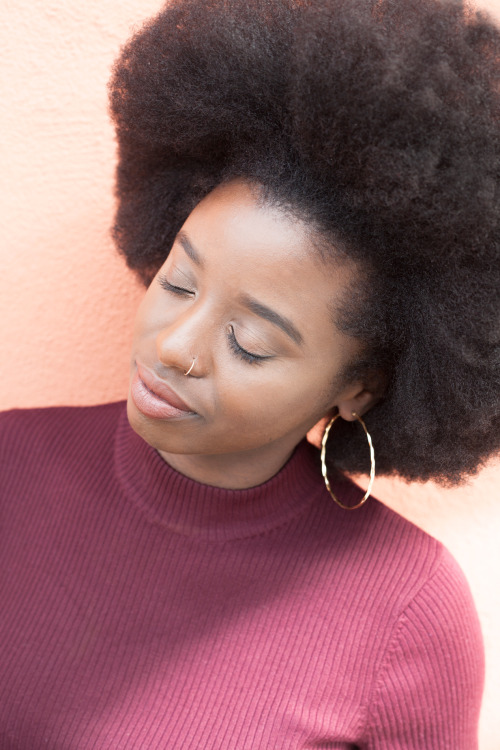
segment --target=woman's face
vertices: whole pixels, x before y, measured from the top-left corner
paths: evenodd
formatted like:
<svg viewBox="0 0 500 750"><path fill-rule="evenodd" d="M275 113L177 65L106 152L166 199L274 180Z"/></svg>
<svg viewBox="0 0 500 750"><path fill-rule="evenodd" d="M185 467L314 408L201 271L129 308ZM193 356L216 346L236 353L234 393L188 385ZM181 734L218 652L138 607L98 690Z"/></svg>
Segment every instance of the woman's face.
<svg viewBox="0 0 500 750"><path fill-rule="evenodd" d="M304 224L274 207L259 202L254 188L239 179L214 189L191 213L175 241L170 254L150 286L139 309L134 333L128 413L131 426L173 466L196 480L222 486L250 486L264 481L283 465L299 441L323 417L337 407L348 420L353 410L363 413L372 398L360 382L335 386L336 376L356 354L359 344L335 329L335 311L356 271L345 263L321 260Z"/></svg>

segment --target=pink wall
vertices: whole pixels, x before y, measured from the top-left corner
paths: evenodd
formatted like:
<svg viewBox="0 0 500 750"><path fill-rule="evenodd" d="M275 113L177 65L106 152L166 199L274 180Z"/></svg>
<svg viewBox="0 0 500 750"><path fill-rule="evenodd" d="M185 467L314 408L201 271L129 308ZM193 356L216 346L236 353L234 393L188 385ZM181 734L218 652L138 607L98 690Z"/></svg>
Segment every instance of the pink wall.
<svg viewBox="0 0 500 750"><path fill-rule="evenodd" d="M141 288L114 253L108 232L113 212L112 184L114 161L113 135L106 113L106 87L111 61L135 24L161 7L160 0L21 0L3 4L0 11L1 117L1 184L0 365L0 408L55 404L86 404L123 398L126 394L130 331ZM500 630L500 466L489 468L469 486L452 492L379 480L374 491L390 505L445 542L462 565L471 584L483 626L487 649L488 673L481 728L481 750L498 750L500 739L500 639L496 638ZM500 0L481 3L500 15Z"/></svg>

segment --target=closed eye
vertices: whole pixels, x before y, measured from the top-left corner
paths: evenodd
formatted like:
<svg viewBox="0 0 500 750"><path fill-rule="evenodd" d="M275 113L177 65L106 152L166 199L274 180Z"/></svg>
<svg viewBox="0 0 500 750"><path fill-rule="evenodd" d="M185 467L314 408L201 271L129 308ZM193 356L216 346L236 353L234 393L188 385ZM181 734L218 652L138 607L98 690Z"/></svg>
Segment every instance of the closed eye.
<svg viewBox="0 0 500 750"><path fill-rule="evenodd" d="M235 355L247 362L251 364L261 364L265 360L270 359L273 357L254 354L243 348L238 342L235 335L233 326L230 324L228 332L228 337L230 348Z"/></svg>
<svg viewBox="0 0 500 750"><path fill-rule="evenodd" d="M158 280L161 287L167 291L180 296L193 296L196 292L171 284L167 279L165 275L161 275Z"/></svg>

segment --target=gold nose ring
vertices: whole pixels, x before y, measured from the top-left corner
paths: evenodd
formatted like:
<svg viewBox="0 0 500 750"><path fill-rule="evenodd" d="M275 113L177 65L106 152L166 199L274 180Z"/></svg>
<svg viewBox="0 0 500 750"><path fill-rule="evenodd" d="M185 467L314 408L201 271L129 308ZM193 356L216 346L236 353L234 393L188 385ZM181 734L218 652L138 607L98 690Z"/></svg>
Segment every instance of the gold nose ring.
<svg viewBox="0 0 500 750"><path fill-rule="evenodd" d="M186 376L190 374L194 366L196 359L196 357L194 357L190 367L189 368L184 374Z"/></svg>

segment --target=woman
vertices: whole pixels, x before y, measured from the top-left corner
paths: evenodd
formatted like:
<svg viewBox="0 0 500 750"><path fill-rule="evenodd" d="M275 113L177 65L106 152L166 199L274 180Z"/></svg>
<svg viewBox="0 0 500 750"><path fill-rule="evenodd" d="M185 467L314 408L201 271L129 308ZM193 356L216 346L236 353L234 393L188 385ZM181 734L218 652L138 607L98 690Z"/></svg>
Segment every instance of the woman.
<svg viewBox="0 0 500 750"><path fill-rule="evenodd" d="M455 2L326 2L178 0L140 30L120 54L109 90L119 146L115 238L128 263L149 285L135 325L128 404L7 412L1 419L2 571L1 748L415 748L475 748L483 672L481 637L469 590L454 561L440 544L358 489L346 474L372 469L371 439L378 473L458 484L499 448L498 359L498 30ZM325 462L304 436L322 421Z"/></svg>

